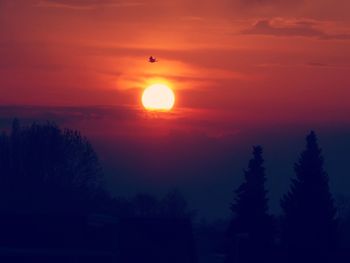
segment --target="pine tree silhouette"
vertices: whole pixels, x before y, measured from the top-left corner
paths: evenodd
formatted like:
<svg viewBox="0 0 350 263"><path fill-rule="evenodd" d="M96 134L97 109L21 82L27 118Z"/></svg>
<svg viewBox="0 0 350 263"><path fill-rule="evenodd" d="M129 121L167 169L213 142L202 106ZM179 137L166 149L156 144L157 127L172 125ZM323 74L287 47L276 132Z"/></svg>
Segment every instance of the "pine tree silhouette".
<svg viewBox="0 0 350 263"><path fill-rule="evenodd" d="M306 148L302 153L298 163L295 164L295 168L296 178L292 179L291 188L289 192L282 198L281 204L284 214L282 218L282 244L286 250L287 256L289 262L334 262L334 253L337 239L336 236L337 229L336 210L333 199L330 192L328 182L328 176L323 167L324 160L321 154L321 150L318 145L316 134L312 131L306 138L307 143Z"/></svg>
<svg viewBox="0 0 350 263"><path fill-rule="evenodd" d="M231 240L231 248L229 254L229 261L242 262L268 262L270 251L273 241L273 221L271 216L268 212L268 203L267 192L265 189L265 183L266 179L265 170L263 166L264 161L262 157L262 147L257 146L253 148L253 158L249 162L248 170L244 172L245 181L239 187L235 192L237 196L234 203L230 206L234 216L230 225L229 233Z"/></svg>

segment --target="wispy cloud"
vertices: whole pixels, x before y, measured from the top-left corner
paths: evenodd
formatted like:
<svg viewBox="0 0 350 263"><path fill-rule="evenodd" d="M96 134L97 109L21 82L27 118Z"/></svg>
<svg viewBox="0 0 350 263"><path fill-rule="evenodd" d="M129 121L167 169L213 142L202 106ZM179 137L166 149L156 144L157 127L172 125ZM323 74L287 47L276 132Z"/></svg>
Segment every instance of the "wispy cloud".
<svg viewBox="0 0 350 263"><path fill-rule="evenodd" d="M90 10L95 9L101 7L129 7L140 6L144 4L140 2L121 1L115 0L59 0L41 0L37 5L38 7L51 8L69 9L76 10Z"/></svg>
<svg viewBox="0 0 350 263"><path fill-rule="evenodd" d="M285 5L294 5L299 4L304 2L304 0L296 0L292 1L288 0L240 0L238 1L242 4L251 5L274 5L278 4Z"/></svg>
<svg viewBox="0 0 350 263"><path fill-rule="evenodd" d="M316 38L324 40L350 40L350 34L345 33L343 34L331 34L324 31L316 27L317 23L310 21L299 21L289 22L283 21L279 25L275 25L273 20L266 19L257 21L251 28L246 29L241 32L242 34L251 35L263 35L281 37L305 37Z"/></svg>
<svg viewBox="0 0 350 263"><path fill-rule="evenodd" d="M0 106L0 127L6 125L7 126L15 118L20 118L24 124L28 124L34 121L38 122L49 121L53 121L64 126L83 121L87 121L100 120L106 118L112 119L115 121L130 121L138 119L141 117L141 113L135 108L127 106L96 106L74 107L55 107L33 106L24 106L20 105L18 106L12 105L14 106Z"/></svg>

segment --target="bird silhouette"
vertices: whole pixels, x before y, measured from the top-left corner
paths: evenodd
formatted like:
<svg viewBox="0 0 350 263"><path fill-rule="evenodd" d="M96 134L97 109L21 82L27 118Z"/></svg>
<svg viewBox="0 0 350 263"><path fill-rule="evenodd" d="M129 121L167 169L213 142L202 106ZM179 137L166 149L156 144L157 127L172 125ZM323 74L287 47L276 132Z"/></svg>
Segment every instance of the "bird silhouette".
<svg viewBox="0 0 350 263"><path fill-rule="evenodd" d="M149 62L152 63L158 62L158 61L155 57L151 56L149 58Z"/></svg>

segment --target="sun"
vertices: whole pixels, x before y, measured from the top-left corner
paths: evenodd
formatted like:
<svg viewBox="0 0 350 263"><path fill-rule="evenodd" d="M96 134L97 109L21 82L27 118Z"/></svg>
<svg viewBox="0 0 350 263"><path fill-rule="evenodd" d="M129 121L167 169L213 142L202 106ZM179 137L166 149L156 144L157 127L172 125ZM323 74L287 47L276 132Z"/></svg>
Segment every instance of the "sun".
<svg viewBox="0 0 350 263"><path fill-rule="evenodd" d="M172 109L174 105L175 101L175 96L173 91L171 88L164 84L156 83L158 84L153 84L147 87L144 91L142 95L142 103L145 109L152 111L168 111Z"/></svg>

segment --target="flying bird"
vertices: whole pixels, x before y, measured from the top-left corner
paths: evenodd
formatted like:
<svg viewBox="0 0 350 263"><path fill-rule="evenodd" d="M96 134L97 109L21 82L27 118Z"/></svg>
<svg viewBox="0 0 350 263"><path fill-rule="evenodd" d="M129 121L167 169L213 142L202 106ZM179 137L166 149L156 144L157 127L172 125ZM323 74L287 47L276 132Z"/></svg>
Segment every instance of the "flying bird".
<svg viewBox="0 0 350 263"><path fill-rule="evenodd" d="M158 61L155 57L151 56L149 58L149 62L152 63L158 62Z"/></svg>

